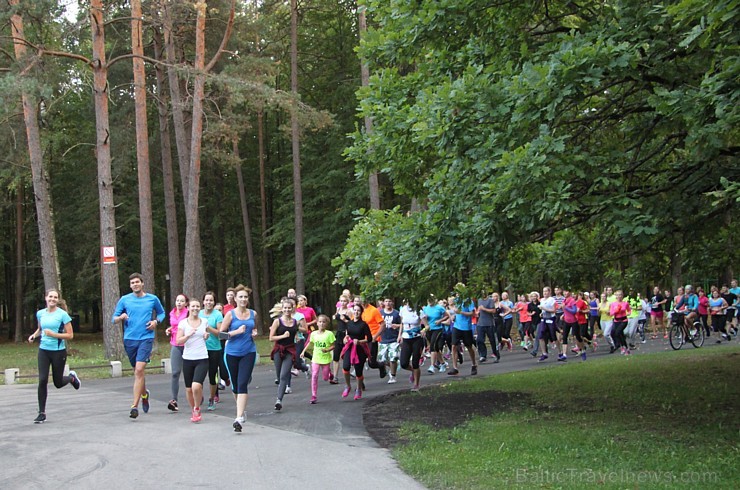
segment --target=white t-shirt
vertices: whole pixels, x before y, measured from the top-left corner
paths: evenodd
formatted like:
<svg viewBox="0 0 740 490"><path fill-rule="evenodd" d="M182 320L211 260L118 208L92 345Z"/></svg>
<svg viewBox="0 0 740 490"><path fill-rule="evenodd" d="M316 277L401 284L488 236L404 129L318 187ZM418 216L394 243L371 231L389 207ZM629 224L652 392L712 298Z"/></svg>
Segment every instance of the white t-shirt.
<svg viewBox="0 0 740 490"><path fill-rule="evenodd" d="M206 320L200 319L200 324L195 330L195 334L189 337L184 344L183 359L194 360L208 359L208 353L204 336L206 332L207 322ZM187 317L178 324L178 330L183 332L184 335L189 335L194 329L190 324Z"/></svg>
<svg viewBox="0 0 740 490"><path fill-rule="evenodd" d="M420 323L420 318L419 314L408 307L408 306L403 305L399 311L399 314L401 318L402 326L402 338L407 339L415 338L420 336L420 332L422 327Z"/></svg>

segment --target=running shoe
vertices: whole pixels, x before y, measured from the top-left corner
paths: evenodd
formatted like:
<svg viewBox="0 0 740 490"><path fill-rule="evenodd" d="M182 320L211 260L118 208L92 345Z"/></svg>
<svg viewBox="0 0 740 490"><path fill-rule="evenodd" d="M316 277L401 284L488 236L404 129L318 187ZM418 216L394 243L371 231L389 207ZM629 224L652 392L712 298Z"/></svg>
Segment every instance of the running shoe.
<svg viewBox="0 0 740 490"><path fill-rule="evenodd" d="M292 390L290 386L287 386L285 390L285 394L292 394Z"/></svg>
<svg viewBox="0 0 740 490"><path fill-rule="evenodd" d="M594 340L591 345L593 353L594 351L595 353L598 347L598 343Z"/></svg>
<svg viewBox="0 0 740 490"><path fill-rule="evenodd" d="M419 385L414 385L411 389L410 391L413 392L419 392Z"/></svg>
<svg viewBox="0 0 740 490"><path fill-rule="evenodd" d="M362 391L356 388L354 396L354 400L360 400L362 397Z"/></svg>
<svg viewBox="0 0 740 490"><path fill-rule="evenodd" d="M668 339L668 337L667 332L665 335L664 333L663 339Z"/></svg>
<svg viewBox="0 0 740 490"><path fill-rule="evenodd" d="M224 380L219 380L218 387L219 390L225 391L227 386Z"/></svg>
<svg viewBox="0 0 740 490"><path fill-rule="evenodd" d="M446 362L442 364L441 363L438 369L439 372L442 373L446 372L447 370L447 364Z"/></svg>
<svg viewBox="0 0 740 490"><path fill-rule="evenodd" d="M345 398L349 395L350 389L350 387L345 387L345 389L343 391L341 396L344 398Z"/></svg>
<svg viewBox="0 0 740 490"><path fill-rule="evenodd" d="M631 355L631 353L630 349L625 349L624 355L627 356Z"/></svg>
<svg viewBox="0 0 740 490"><path fill-rule="evenodd" d="M610 346L610 350L609 352L610 354L614 353L617 349L615 346Z"/></svg>
<svg viewBox="0 0 740 490"><path fill-rule="evenodd" d="M218 394L216 394L214 398L214 403L220 403L220 398Z"/></svg>
<svg viewBox="0 0 740 490"><path fill-rule="evenodd" d="M625 355L626 349L625 347L621 347L620 352L621 355Z"/></svg>
<svg viewBox="0 0 740 490"><path fill-rule="evenodd" d="M277 377L274 382L275 385L279 385L280 380Z"/></svg>
<svg viewBox="0 0 740 490"><path fill-rule="evenodd" d="M398 381L396 381L396 377L392 375L389 375L389 379L387 383L390 384L394 384Z"/></svg>
<svg viewBox="0 0 740 490"><path fill-rule="evenodd" d="M480 358L479 356L479 362L482 363L486 362L486 357L481 356Z"/></svg>
<svg viewBox="0 0 740 490"><path fill-rule="evenodd" d="M534 351L530 352L530 355L533 357L537 357L537 351Z"/></svg>
<svg viewBox="0 0 740 490"><path fill-rule="evenodd" d="M722 333L722 337L724 340L729 341L730 339L730 338L726 333Z"/></svg>
<svg viewBox="0 0 740 490"><path fill-rule="evenodd" d="M542 354L539 359L538 362L543 362L549 358L548 354Z"/></svg>
<svg viewBox="0 0 740 490"><path fill-rule="evenodd" d="M45 422L46 421L46 417L45 413L41 412L40 412L34 420L34 423L37 424L41 424Z"/></svg>
<svg viewBox="0 0 740 490"><path fill-rule="evenodd" d="M527 352L529 347L528 346L525 342L521 342L521 346L524 351Z"/></svg>
<svg viewBox="0 0 740 490"><path fill-rule="evenodd" d="M275 405L274 404L274 408L276 411L280 411L282 408L282 401L279 399L277 399Z"/></svg>
<svg viewBox="0 0 740 490"><path fill-rule="evenodd" d="M478 373L477 369L477 365L475 365L471 367L471 375L477 375Z"/></svg>
<svg viewBox="0 0 740 490"><path fill-rule="evenodd" d="M72 370L68 372L71 379L70 382L75 389L78 390L81 386L81 381L78 376L76 372L77 371Z"/></svg>
<svg viewBox="0 0 740 490"><path fill-rule="evenodd" d="M196 423L201 421L202 419L201 412L200 414L200 409L196 408L192 410L191 422Z"/></svg>
<svg viewBox="0 0 740 490"><path fill-rule="evenodd" d="M424 364L426 360L426 356L422 355L419 362L419 367L423 367Z"/></svg>
<svg viewBox="0 0 740 490"><path fill-rule="evenodd" d="M427 369L427 373L432 375L435 374L434 366L432 365Z"/></svg>
<svg viewBox="0 0 740 490"><path fill-rule="evenodd" d="M310 404L316 404L317 402L317 398L313 396L310 399Z"/></svg>
<svg viewBox="0 0 740 490"><path fill-rule="evenodd" d="M240 433L242 432L242 425L244 422L243 416L235 419L232 425L234 429L235 432Z"/></svg>
<svg viewBox="0 0 740 490"><path fill-rule="evenodd" d="M148 413L150 407L149 400L150 391L147 389L145 394L141 396L142 404L142 409L144 413Z"/></svg>
<svg viewBox="0 0 740 490"><path fill-rule="evenodd" d="M572 352L576 354L579 354L580 352L580 348L579 350L578 346L576 346L572 348L571 351Z"/></svg>
<svg viewBox="0 0 740 490"><path fill-rule="evenodd" d="M582 361L586 361L587 359L587 355L585 351L581 353L581 357Z"/></svg>
<svg viewBox="0 0 740 490"><path fill-rule="evenodd" d="M459 374L459 371L457 369L453 368L447 372L447 375L454 376Z"/></svg>
<svg viewBox="0 0 740 490"><path fill-rule="evenodd" d="M447 354L446 352L443 356L445 360L449 360L451 357L449 351Z"/></svg>
<svg viewBox="0 0 740 490"><path fill-rule="evenodd" d="M330 379L329 383L333 385L335 385L339 384L339 381L335 378L331 379Z"/></svg>
<svg viewBox="0 0 740 490"><path fill-rule="evenodd" d="M497 354L495 358L494 359L493 363L496 364L500 362L500 354Z"/></svg>
<svg viewBox="0 0 740 490"><path fill-rule="evenodd" d="M129 418L135 419L137 418L139 414L138 409L136 406L132 406L130 410Z"/></svg>
<svg viewBox="0 0 740 490"><path fill-rule="evenodd" d="M173 399L168 403L167 407L170 411L174 412L178 412L178 405L177 401Z"/></svg>
<svg viewBox="0 0 740 490"><path fill-rule="evenodd" d="M567 362L567 357L565 355L561 354L558 357L558 362Z"/></svg>
<svg viewBox="0 0 740 490"><path fill-rule="evenodd" d="M298 372L300 372L296 369L294 368L292 369L291 370L291 375L298 377L296 376L298 376Z"/></svg>
<svg viewBox="0 0 740 490"><path fill-rule="evenodd" d="M214 411L216 407L215 408L215 403L213 398L209 398L207 409L209 411Z"/></svg>

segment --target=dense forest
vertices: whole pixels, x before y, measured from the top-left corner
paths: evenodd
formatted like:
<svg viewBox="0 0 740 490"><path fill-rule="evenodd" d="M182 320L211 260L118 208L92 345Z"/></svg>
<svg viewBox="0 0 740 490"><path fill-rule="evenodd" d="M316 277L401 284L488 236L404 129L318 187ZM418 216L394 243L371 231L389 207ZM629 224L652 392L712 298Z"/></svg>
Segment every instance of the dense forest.
<svg viewBox="0 0 740 490"><path fill-rule="evenodd" d="M212 289L223 300L226 288L241 282L255 290L252 305L264 314L289 287L305 293L314 307L330 311L343 287L372 296L414 297L445 293L462 280L475 292L484 287L522 291L553 283L591 289L608 283L641 289L656 282L669 288L688 281L709 285L728 282L738 261L740 38L738 0L635 1L327 0L118 0L0 0L0 194L1 233L0 319L4 337L22 339L48 287L57 287L85 325L107 328L115 299L128 291L128 274L140 270L149 289L169 305L179 291L197 297ZM103 247L112 247L115 257L103 258Z"/></svg>

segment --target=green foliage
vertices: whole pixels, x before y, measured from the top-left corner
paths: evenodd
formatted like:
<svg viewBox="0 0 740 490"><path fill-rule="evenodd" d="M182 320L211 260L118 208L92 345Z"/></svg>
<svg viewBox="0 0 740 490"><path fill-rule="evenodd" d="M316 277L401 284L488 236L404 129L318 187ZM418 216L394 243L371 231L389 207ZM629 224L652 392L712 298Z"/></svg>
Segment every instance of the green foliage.
<svg viewBox="0 0 740 490"><path fill-rule="evenodd" d="M533 242L548 242L560 230L580 240L559 239L558 260L548 261L540 276L579 284L594 282L590 261L618 265L631 255L649 253L676 235L716 239L731 202L713 200L706 194L722 188L720 178L729 178L738 171L739 74L737 1L647 3L624 0L585 6L571 2L485 2L477 0L436 2L367 1L368 11L377 24L360 47L360 55L371 62L370 87L359 91L361 116L373 117L374 132L356 131L346 153L362 172L378 171L388 176L397 191L424 201L427 208L407 220L416 224L408 236L388 236L387 241L404 240L412 250L401 267L418 273L441 263L446 273L465 272L484 263L495 275L506 274L514 250ZM579 228L598 230L596 247L585 247L585 232ZM717 277L724 271L721 265L712 272Z"/></svg>

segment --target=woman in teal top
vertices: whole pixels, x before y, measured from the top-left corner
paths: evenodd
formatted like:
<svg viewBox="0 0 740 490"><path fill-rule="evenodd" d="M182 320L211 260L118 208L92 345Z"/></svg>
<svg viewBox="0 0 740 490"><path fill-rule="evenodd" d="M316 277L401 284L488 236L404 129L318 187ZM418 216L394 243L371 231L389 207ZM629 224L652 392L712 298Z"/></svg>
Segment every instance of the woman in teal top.
<svg viewBox="0 0 740 490"><path fill-rule="evenodd" d="M73 339L73 331L71 323L71 318L61 306L63 302L60 298L58 290L51 289L46 292L46 300L47 308L37 311L37 329L28 339L32 344L36 338L41 338L38 356L38 367L39 375L38 398L39 414L33 422L39 424L46 421L46 412L47 388L50 366L54 385L58 389L70 384L76 389L80 389L81 383L75 371L70 371L69 376L63 376L67 356L65 341Z"/></svg>
<svg viewBox="0 0 740 490"><path fill-rule="evenodd" d="M205 293L203 300L203 308L199 313L199 317L207 321L206 331L210 334L206 341L209 363L208 373L210 386L210 395L207 409L211 411L215 410L215 404L219 402L218 389L220 382L217 382L217 377L220 369L221 379L225 386L229 379L226 368L221 344L218 336L220 327L223 319L221 312L215 309L215 293L209 291Z"/></svg>

